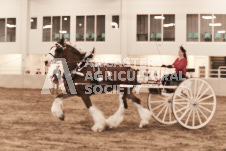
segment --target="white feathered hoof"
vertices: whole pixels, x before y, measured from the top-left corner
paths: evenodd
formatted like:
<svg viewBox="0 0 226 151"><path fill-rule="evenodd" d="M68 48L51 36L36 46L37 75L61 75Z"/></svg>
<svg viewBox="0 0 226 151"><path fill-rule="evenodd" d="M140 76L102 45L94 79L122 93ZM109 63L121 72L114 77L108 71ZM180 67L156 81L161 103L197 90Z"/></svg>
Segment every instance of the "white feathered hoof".
<svg viewBox="0 0 226 151"><path fill-rule="evenodd" d="M139 125L139 128L143 128L149 124L149 121L145 119L142 119Z"/></svg>
<svg viewBox="0 0 226 151"><path fill-rule="evenodd" d="M141 121L139 125L139 128L143 128L147 126L149 123L150 118L151 120L152 113L148 110L142 107L140 117L141 115Z"/></svg>
<svg viewBox="0 0 226 151"><path fill-rule="evenodd" d="M106 118L106 123L107 127L111 129L114 128L118 127L123 120L124 116L123 115L119 116L118 116L112 115L114 116L110 116L107 120Z"/></svg>
<svg viewBox="0 0 226 151"><path fill-rule="evenodd" d="M89 111L91 115L93 118L94 122L94 126L92 128L93 131L96 132L103 132L101 131L105 130L105 118L101 111L96 108L95 106L91 106L89 109Z"/></svg>
<svg viewBox="0 0 226 151"><path fill-rule="evenodd" d="M105 130L105 125L99 124L100 123L96 124L92 127L92 131L95 132L103 132L101 131Z"/></svg>
<svg viewBox="0 0 226 151"><path fill-rule="evenodd" d="M52 105L51 110L52 113L54 117L55 117L61 120L64 120L65 117L64 114L62 107L63 105L62 100L60 98L56 98Z"/></svg>
<svg viewBox="0 0 226 151"><path fill-rule="evenodd" d="M136 108L137 107L139 115L140 115L141 121L139 125L139 128L142 128L148 125L149 123L150 117L151 119L152 114L149 110L144 108L140 105L139 104L135 104Z"/></svg>

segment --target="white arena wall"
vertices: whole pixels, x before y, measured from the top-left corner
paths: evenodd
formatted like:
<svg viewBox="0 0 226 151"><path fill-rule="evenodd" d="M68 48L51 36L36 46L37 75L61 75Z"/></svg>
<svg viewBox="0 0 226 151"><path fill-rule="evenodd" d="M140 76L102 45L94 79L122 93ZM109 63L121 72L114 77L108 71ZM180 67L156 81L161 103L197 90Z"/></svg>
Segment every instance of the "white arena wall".
<svg viewBox="0 0 226 151"><path fill-rule="evenodd" d="M206 13L226 14L226 10L223 6L218 4L226 3L224 0L218 0L214 1L210 0L182 0L167 1L165 0L118 0L111 1L101 0L86 0L82 1L76 0L63 0L65 1L57 0L30 0L30 17L38 17L38 30L29 30L29 54L43 54L49 51L50 46L54 45L54 42L42 42L42 22L43 16L60 16L67 15L71 16L71 42L75 44L83 50L86 51L90 51L94 47L96 47L96 54L120 54L124 56L127 55L158 55L156 44L157 43L161 54L164 55L177 55L178 47L183 44L183 45L188 51L188 55L201 56L212 56L210 55L219 56L224 55L224 50L226 49L226 45L222 42L211 43L199 42L186 42L186 14L196 13L197 14ZM176 18L175 29L176 33L175 42L141 42L136 41L136 18L137 14L175 14ZM75 17L78 15L102 15L106 15L106 42L75 42ZM117 30L111 28L111 15L120 15L120 28Z"/></svg>
<svg viewBox="0 0 226 151"><path fill-rule="evenodd" d="M46 76L42 75L25 75L17 74L19 75L6 74L2 74L1 76L0 74L0 78L4 80L0 80L0 87L11 88L25 88L40 89L42 88L45 80Z"/></svg>
<svg viewBox="0 0 226 151"><path fill-rule="evenodd" d="M42 28L43 20L43 16L71 16L71 25L70 23L71 29L71 37L70 37L72 44L80 48L84 51L91 51L95 46L97 54L120 54L120 47L121 43L120 38L120 29L116 30L111 27L111 23L112 15L120 15L120 11L121 7L120 6L121 2L118 0L111 1L101 0L82 0L84 1L76 0L30 0L30 17L38 17L38 30L30 30L29 37L30 35L29 48L29 53L34 54L44 54L48 52L51 46L55 45L55 42L42 42ZM80 15L105 15L105 23L106 21L105 27L106 35L105 42L91 42L93 41L85 42L75 42L75 38L76 16Z"/></svg>
<svg viewBox="0 0 226 151"><path fill-rule="evenodd" d="M22 2L21 0L12 0L4 1L2 0L1 3L0 8L1 12L0 14L0 18L9 18L11 17L16 18L17 29L16 32L16 42L0 42L0 54L21 54L22 52L23 51L27 51L21 49L22 43L22 33L23 35L21 28L22 30L22 24L23 20L22 19L23 13L22 9L28 9L23 7ZM25 21L26 23L26 20Z"/></svg>
<svg viewBox="0 0 226 151"><path fill-rule="evenodd" d="M119 54L124 56L131 55L157 55L158 51L156 46L156 42L136 42L136 18L137 14L175 14L176 18L176 23L175 28L176 33L175 42L157 42L160 51L162 55L177 55L178 47L182 44L188 51L188 55L201 56L212 56L210 55L219 56L223 56L226 45L222 42L212 42L208 43L202 42L186 42L186 14L196 13L197 14L205 13L226 14L226 10L223 4L226 4L225 0L198 0L200 1L192 0L175 0L171 1L159 0L111 0L83 0L82 2L79 0L9 0L2 2L0 8L4 13L0 13L0 17L4 18L11 17L16 17L17 21L16 42L4 43L0 43L0 54L20 54L24 52L28 54L45 54L54 43L55 42L42 42L42 30L43 16L61 16L66 15L71 16L71 42L86 51L92 50L95 46L97 54ZM106 42L75 42L75 17L78 15L106 15ZM111 15L120 15L120 28L117 30L111 28ZM31 17L38 17L38 30L29 30L30 24L29 19L23 20ZM27 37L23 38L25 34L24 29L28 29ZM26 45L27 49L23 50L24 45ZM27 26L23 26L26 22Z"/></svg>
<svg viewBox="0 0 226 151"><path fill-rule="evenodd" d="M216 1L208 0L172 0L168 1L164 0L129 0L127 8L128 10L128 50L130 55L134 55L141 54L141 55L158 54L158 51L156 46L156 42L136 42L136 14L175 14L175 32L176 30L175 37L175 42L157 42L160 51L162 55L177 55L177 51L179 46L183 44L183 45L188 51L188 55L203 56L201 55L210 56L224 56L225 54L226 47L225 43L221 42L210 43L200 42L186 42L186 14L226 14L226 8L222 5L226 4L226 1L222 0L214 0Z"/></svg>

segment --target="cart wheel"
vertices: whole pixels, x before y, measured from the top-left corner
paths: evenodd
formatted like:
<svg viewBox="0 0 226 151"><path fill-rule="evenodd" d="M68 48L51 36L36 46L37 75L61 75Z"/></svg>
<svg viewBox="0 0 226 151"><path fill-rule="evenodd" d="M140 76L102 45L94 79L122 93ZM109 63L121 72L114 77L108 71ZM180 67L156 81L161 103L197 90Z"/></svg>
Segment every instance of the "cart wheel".
<svg viewBox="0 0 226 151"><path fill-rule="evenodd" d="M158 121L163 124L173 124L177 122L173 114L172 107L172 96L173 94L162 95L156 94L156 95L149 93L148 98L148 106L150 111L152 112L152 116Z"/></svg>
<svg viewBox="0 0 226 151"><path fill-rule="evenodd" d="M216 106L216 96L212 88L209 83L202 79L194 78L186 80L179 85L174 94L172 108L173 106L173 112L176 119L180 124L186 128L191 129L198 129L204 127L212 118L215 112Z"/></svg>

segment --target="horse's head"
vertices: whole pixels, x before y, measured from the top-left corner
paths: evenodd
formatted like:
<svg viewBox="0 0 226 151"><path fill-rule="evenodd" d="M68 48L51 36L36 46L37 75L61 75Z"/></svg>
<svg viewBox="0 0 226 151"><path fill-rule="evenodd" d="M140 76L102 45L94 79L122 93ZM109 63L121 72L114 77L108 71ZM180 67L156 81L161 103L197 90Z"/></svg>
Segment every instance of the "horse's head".
<svg viewBox="0 0 226 151"><path fill-rule="evenodd" d="M64 39L62 39L58 41L55 45L56 46L51 47L50 51L47 55L44 63L45 63L46 66L49 66L54 59L55 58L65 58L67 62L67 63L74 64L78 63L79 61L83 60L84 56L85 58L85 53L82 53L78 50L70 45L66 44Z"/></svg>

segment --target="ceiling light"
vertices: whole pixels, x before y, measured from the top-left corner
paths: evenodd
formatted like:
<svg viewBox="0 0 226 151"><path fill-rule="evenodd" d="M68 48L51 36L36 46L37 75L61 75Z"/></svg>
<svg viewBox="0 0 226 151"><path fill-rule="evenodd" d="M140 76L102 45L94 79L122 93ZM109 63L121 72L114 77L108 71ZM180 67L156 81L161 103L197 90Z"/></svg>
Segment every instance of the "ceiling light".
<svg viewBox="0 0 226 151"><path fill-rule="evenodd" d="M15 25L7 24L5 25L9 28L13 28L17 26Z"/></svg>
<svg viewBox="0 0 226 151"><path fill-rule="evenodd" d="M225 33L225 30L221 30L223 31L219 31L216 33Z"/></svg>
<svg viewBox="0 0 226 151"><path fill-rule="evenodd" d="M118 29L118 24L116 22L112 22L111 25L114 26L115 29Z"/></svg>
<svg viewBox="0 0 226 151"><path fill-rule="evenodd" d="M64 34L68 32L66 31L59 31L59 32Z"/></svg>
<svg viewBox="0 0 226 151"><path fill-rule="evenodd" d="M47 25L43 26L43 29L50 28L52 28L52 25Z"/></svg>
<svg viewBox="0 0 226 151"><path fill-rule="evenodd" d="M220 23L209 23L209 26L222 26L222 24Z"/></svg>
<svg viewBox="0 0 226 151"><path fill-rule="evenodd" d="M217 17L215 16L202 16L203 19L215 19Z"/></svg>
<svg viewBox="0 0 226 151"><path fill-rule="evenodd" d="M167 24L164 24L163 27L166 27L175 26L175 23L171 23Z"/></svg>
<svg viewBox="0 0 226 151"><path fill-rule="evenodd" d="M165 17L161 16L154 16L154 19L165 19Z"/></svg>

